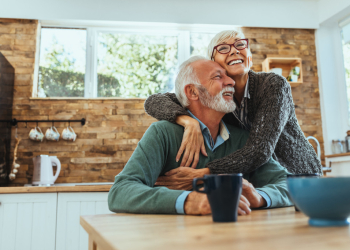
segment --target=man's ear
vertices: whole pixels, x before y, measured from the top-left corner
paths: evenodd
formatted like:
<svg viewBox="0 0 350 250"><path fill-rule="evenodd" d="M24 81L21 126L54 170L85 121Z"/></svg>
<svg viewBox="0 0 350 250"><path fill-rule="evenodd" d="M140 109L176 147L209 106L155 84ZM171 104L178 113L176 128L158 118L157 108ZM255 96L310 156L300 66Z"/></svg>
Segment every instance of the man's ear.
<svg viewBox="0 0 350 250"><path fill-rule="evenodd" d="M198 100L199 98L198 91L194 84L189 84L187 85L186 85L184 90L186 95L189 100Z"/></svg>

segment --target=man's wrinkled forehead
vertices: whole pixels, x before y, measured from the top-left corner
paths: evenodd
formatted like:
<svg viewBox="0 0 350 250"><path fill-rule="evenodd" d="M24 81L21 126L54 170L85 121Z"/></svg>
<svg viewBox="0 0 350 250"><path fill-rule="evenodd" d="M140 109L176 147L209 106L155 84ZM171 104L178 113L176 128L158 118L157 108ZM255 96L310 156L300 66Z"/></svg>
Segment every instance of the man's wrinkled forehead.
<svg viewBox="0 0 350 250"><path fill-rule="evenodd" d="M200 60L202 61L198 61L194 62L192 66L196 73L198 78L201 80L208 79L214 76L218 73L222 74L226 74L226 71L216 62L209 60Z"/></svg>

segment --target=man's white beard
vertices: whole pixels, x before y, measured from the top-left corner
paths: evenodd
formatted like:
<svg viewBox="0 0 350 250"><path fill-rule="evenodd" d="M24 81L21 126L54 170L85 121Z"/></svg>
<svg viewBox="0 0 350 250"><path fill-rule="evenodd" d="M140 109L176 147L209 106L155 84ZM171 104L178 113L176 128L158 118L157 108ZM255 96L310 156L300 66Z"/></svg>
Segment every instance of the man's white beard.
<svg viewBox="0 0 350 250"><path fill-rule="evenodd" d="M223 97L223 93L228 91L234 93L234 88L232 87L228 87L224 88L221 92L214 96L210 95L210 94L205 87L201 86L196 86L199 91L199 99L203 105L207 107L215 110L219 112L222 112L227 113L232 112L236 109L236 105L232 98L232 100L225 100Z"/></svg>

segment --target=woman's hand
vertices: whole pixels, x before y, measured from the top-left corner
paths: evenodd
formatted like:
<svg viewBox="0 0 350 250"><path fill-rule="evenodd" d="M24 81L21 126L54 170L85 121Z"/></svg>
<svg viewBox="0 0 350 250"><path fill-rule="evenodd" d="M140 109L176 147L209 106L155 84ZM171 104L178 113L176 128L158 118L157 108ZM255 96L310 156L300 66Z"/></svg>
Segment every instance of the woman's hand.
<svg viewBox="0 0 350 250"><path fill-rule="evenodd" d="M205 148L203 136L198 121L188 116L177 116L176 123L183 126L184 130L183 139L179 150L176 157L176 162L178 162L184 152L180 167L190 167L192 162L192 168L194 168L198 165L200 151L203 155L207 156Z"/></svg>

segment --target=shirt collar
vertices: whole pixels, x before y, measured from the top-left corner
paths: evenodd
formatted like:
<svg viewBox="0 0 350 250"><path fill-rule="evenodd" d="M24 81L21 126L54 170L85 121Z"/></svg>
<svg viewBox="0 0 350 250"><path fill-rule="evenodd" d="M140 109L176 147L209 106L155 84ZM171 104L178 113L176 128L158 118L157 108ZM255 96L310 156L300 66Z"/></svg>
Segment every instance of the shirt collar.
<svg viewBox="0 0 350 250"><path fill-rule="evenodd" d="M244 97L250 99L249 88L249 75L246 83L244 94Z"/></svg>
<svg viewBox="0 0 350 250"><path fill-rule="evenodd" d="M219 134L225 142L228 139L230 134L224 122L221 119L220 125L220 129ZM203 133L203 131L207 129L209 132L209 130L205 124L203 123L195 116L188 110L187 110L190 115L199 122L202 133Z"/></svg>

